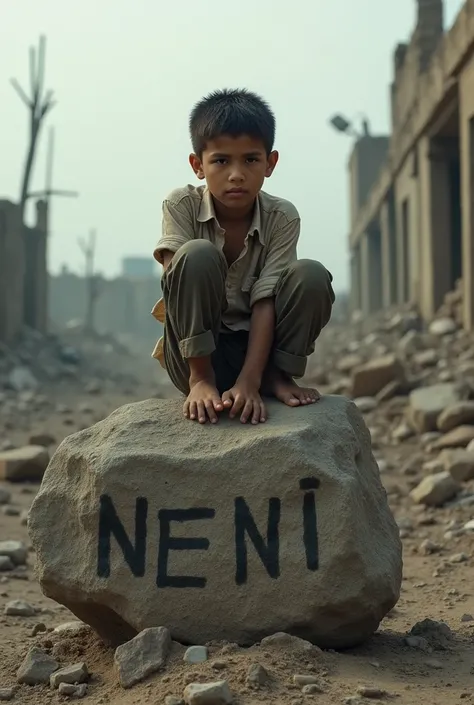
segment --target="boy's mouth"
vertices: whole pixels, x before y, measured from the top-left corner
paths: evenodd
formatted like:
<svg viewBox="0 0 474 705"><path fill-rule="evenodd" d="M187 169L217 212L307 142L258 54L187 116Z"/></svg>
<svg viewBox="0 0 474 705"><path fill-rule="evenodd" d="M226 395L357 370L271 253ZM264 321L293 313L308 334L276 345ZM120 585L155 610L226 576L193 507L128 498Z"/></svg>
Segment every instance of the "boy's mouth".
<svg viewBox="0 0 474 705"><path fill-rule="evenodd" d="M247 191L241 188L234 188L227 191L226 190L226 194L230 196L236 197L246 195Z"/></svg>

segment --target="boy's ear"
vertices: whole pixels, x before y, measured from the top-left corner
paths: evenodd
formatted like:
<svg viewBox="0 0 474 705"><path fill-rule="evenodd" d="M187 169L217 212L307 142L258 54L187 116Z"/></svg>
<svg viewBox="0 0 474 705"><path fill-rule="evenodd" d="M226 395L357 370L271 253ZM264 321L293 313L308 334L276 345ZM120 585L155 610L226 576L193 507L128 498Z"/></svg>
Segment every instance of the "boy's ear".
<svg viewBox="0 0 474 705"><path fill-rule="evenodd" d="M272 174L277 164L279 158L279 154L278 151L274 150L268 155L267 162L267 166L265 174L266 178L270 177Z"/></svg>
<svg viewBox="0 0 474 705"><path fill-rule="evenodd" d="M189 162L194 172L198 179L203 180L205 177L202 167L202 162L200 158L195 154L193 153L189 155Z"/></svg>

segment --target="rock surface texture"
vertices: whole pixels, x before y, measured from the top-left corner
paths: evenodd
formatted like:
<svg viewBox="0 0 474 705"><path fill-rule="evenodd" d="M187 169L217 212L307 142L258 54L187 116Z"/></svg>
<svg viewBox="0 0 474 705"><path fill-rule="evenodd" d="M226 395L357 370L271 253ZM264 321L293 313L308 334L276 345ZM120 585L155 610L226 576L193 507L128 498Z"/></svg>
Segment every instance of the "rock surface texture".
<svg viewBox="0 0 474 705"><path fill-rule="evenodd" d="M275 402L269 403L269 422L254 428L222 417L216 426L195 424L183 419L180 401L149 400L121 407L98 424L65 438L52 458L30 512L29 531L37 556L38 575L44 594L67 606L77 617L91 625L106 641L117 646L145 628L168 625L173 639L188 645L223 639L246 646L278 631L290 632L323 647L351 647L371 635L398 600L402 573L401 542L371 449L370 434L355 403L339 396L328 396L309 408L291 409Z"/></svg>

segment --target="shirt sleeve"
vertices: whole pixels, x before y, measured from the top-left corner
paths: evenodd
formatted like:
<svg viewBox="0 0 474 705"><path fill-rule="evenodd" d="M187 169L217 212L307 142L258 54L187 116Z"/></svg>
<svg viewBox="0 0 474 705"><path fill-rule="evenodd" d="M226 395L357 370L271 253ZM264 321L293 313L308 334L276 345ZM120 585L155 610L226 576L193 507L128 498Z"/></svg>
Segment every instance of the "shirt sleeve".
<svg viewBox="0 0 474 705"><path fill-rule="evenodd" d="M153 254L154 258L161 264L163 264L163 251L170 251L174 253L183 245L194 238L194 223L192 205L189 198L183 198L177 202L167 199L163 200L162 211L162 235L155 248Z"/></svg>
<svg viewBox="0 0 474 705"><path fill-rule="evenodd" d="M300 231L300 218L298 217L290 221L274 232L268 247L268 251L264 265L258 278L251 289L250 298L250 305L253 306L257 301L274 296L276 286L283 271L288 265L297 259L297 247Z"/></svg>

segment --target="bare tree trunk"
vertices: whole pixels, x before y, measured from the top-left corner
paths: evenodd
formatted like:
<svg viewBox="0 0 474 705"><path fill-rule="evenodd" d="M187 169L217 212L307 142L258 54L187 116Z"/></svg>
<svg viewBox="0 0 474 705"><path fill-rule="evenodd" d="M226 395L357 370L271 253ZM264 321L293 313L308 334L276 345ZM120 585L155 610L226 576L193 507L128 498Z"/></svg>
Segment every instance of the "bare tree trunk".
<svg viewBox="0 0 474 705"><path fill-rule="evenodd" d="M20 196L20 203L21 215L23 222L27 199L29 195L29 190L41 126L45 117L55 104L52 92L48 90L43 97L45 62L46 38L41 35L37 52L32 46L30 50L30 71L31 97L29 97L16 79L11 79L12 85L21 99L30 111L30 132L28 148L23 171Z"/></svg>
<svg viewBox="0 0 474 705"><path fill-rule="evenodd" d="M37 141L40 125L37 126L32 119L31 132L27 155L24 167L23 174L20 201L20 209L22 221L24 221L24 216L31 178L32 170L36 153Z"/></svg>
<svg viewBox="0 0 474 705"><path fill-rule="evenodd" d="M78 241L85 257L85 274L86 296L85 330L90 333L96 333L95 324L96 305L101 291L99 276L95 273L94 263L96 240L96 230L91 230L89 234L89 241L85 242L82 238Z"/></svg>

